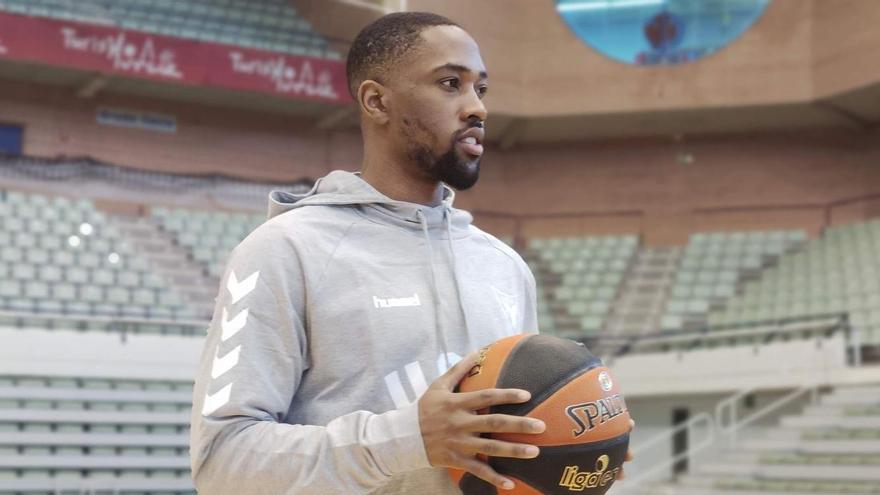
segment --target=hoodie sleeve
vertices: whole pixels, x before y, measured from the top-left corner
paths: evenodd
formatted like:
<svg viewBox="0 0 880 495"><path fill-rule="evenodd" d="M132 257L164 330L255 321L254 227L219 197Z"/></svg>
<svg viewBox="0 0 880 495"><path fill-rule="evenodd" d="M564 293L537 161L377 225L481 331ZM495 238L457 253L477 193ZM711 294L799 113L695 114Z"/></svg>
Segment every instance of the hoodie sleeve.
<svg viewBox="0 0 880 495"><path fill-rule="evenodd" d="M533 273L525 262L521 260L520 264L521 268L524 273L526 289L526 294L524 306L524 316L523 327L524 331L532 333L539 333L539 328L537 312L537 291L536 280Z"/></svg>
<svg viewBox="0 0 880 495"><path fill-rule="evenodd" d="M524 260L517 255L519 268L522 274L525 285L525 300L523 304L523 332L532 333L538 333L538 288L535 280L535 276L529 266Z"/></svg>
<svg viewBox="0 0 880 495"><path fill-rule="evenodd" d="M304 322L306 286L301 258L279 222L266 222L233 251L222 282L194 386L190 452L193 481L199 493L214 495L366 493L386 483L392 475L429 466L420 432L417 404L380 414L360 411L340 416L324 426L283 423L309 363L307 332Z"/></svg>

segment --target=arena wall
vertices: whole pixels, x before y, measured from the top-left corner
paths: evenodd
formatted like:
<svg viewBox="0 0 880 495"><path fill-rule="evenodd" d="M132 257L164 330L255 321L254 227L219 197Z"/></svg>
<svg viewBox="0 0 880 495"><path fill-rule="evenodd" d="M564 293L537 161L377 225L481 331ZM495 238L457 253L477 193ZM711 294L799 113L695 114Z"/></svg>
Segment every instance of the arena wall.
<svg viewBox="0 0 880 495"><path fill-rule="evenodd" d="M634 139L592 143L569 142L551 145L522 145L506 151L490 148L484 160L481 181L475 189L460 194L458 205L475 211L480 224L498 234L548 235L641 233L648 244L682 244L691 231L784 228L804 228L816 236L824 225L876 216L880 208L878 199L846 203L848 199L880 195L880 140L876 131L818 130L673 139ZM4 81L0 86L0 121L23 124L25 154L48 157L85 155L122 166L178 173L221 173L252 180L293 180L303 177L319 177L334 169L357 170L361 158L361 140L356 130L322 131L308 119L104 94L88 100L76 98L69 90ZM98 107L126 108L175 115L178 129L173 134L98 125L95 118Z"/></svg>
<svg viewBox="0 0 880 495"><path fill-rule="evenodd" d="M640 67L624 65L606 58L577 38L561 20L552 1L498 0L473 3L463 0L410 0L409 9L438 12L462 23L477 40L490 72L493 88L487 101L497 111L525 116L599 114L774 104L808 101L880 81L880 66L872 61L880 43L880 12L873 3L856 0L774 0L754 26L730 45L709 57L694 63L676 66Z"/></svg>

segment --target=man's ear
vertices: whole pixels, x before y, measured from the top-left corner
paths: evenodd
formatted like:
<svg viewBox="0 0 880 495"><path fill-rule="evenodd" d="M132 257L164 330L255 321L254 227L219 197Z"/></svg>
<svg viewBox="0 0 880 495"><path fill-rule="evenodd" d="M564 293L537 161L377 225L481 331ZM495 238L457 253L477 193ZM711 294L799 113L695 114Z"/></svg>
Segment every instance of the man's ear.
<svg viewBox="0 0 880 495"><path fill-rule="evenodd" d="M361 111L368 118L378 125L383 125L389 121L387 104L389 98L387 88L380 83L374 80L365 80L359 86L357 95L359 104Z"/></svg>

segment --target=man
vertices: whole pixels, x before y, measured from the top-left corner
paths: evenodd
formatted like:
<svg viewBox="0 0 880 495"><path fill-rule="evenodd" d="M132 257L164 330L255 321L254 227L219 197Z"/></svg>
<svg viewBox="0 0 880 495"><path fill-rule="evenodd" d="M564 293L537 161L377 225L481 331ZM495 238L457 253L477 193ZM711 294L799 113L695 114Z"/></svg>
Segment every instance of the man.
<svg viewBox="0 0 880 495"><path fill-rule="evenodd" d="M359 108L365 150L361 175L337 171L319 180L310 193L300 196L276 192L270 198L270 219L233 250L223 281L195 387L191 437L192 474L197 488L203 494L350 494L367 493L458 494L443 467L459 467L496 486L510 489L513 483L476 458L476 454L525 458L537 456L538 448L479 437L486 432L543 432L541 421L505 415L477 415L475 411L495 404L525 402L529 393L519 390L493 390L486 393L453 393L454 387L474 363L474 355L460 358L502 337L525 331L537 332L534 277L516 252L471 224L471 215L453 208L453 189L467 189L477 181L487 112L481 100L489 84L476 42L451 20L427 13L403 13L386 16L363 29L352 45L347 64L350 89Z"/></svg>

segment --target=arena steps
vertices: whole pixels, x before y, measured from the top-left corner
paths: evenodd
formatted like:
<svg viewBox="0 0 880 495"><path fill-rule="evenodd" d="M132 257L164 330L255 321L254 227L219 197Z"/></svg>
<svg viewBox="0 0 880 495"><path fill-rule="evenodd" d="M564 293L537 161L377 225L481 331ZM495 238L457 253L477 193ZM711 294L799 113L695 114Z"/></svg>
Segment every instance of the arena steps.
<svg viewBox="0 0 880 495"><path fill-rule="evenodd" d="M213 302L219 282L206 274L201 266L190 259L186 250L175 243L170 235L162 231L156 223L147 218L133 218L117 216L115 220L121 233L128 237L131 243L142 252L156 271L167 280L173 283L175 288L201 318L210 318L213 311Z"/></svg>
<svg viewBox="0 0 880 495"><path fill-rule="evenodd" d="M708 459L695 461L689 473L681 475L673 482L646 484L637 491L643 495L768 495L776 494L801 495L880 494L880 386L839 386L820 398L814 405L806 406L800 414L783 416L776 426L747 429L742 432L735 447L725 449Z"/></svg>
<svg viewBox="0 0 880 495"><path fill-rule="evenodd" d="M739 447L745 450L756 452L792 451L804 453L837 453L841 454L852 453L861 453L866 454L875 453L880 454L880 442L873 442L861 440L806 440L802 438L795 438L791 439L755 439L742 442Z"/></svg>
<svg viewBox="0 0 880 495"><path fill-rule="evenodd" d="M615 336L633 336L656 332L660 327L660 319L666 304L682 252L680 248L648 248L644 247L639 249L624 280L619 295L612 308L606 324L607 334Z"/></svg>
<svg viewBox="0 0 880 495"><path fill-rule="evenodd" d="M769 495L773 494L788 495L830 495L853 494L880 494L880 486L873 482L851 481L772 480L768 479L754 479L744 476L713 477L698 475L687 475L679 478L677 482L654 486L642 491L643 495Z"/></svg>
<svg viewBox="0 0 880 495"><path fill-rule="evenodd" d="M858 428L880 428L880 415L870 416L848 416L844 418L839 415L806 415L802 416L794 416L782 418L781 426L786 427L839 427L851 429Z"/></svg>
<svg viewBox="0 0 880 495"><path fill-rule="evenodd" d="M833 393L822 397L821 402L824 405L852 405L875 404L880 404L880 386L861 386L859 387L842 387L835 389Z"/></svg>
<svg viewBox="0 0 880 495"><path fill-rule="evenodd" d="M854 480L880 482L880 464L861 464L857 465L835 464L842 457L837 455L826 455L828 461L824 463L798 464L770 464L758 456L748 460L734 456L727 456L717 461L701 464L699 468L699 474L718 476L745 475L755 479L798 480L830 480L839 481ZM797 462L797 456L792 455L792 462Z"/></svg>

